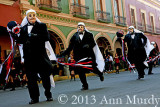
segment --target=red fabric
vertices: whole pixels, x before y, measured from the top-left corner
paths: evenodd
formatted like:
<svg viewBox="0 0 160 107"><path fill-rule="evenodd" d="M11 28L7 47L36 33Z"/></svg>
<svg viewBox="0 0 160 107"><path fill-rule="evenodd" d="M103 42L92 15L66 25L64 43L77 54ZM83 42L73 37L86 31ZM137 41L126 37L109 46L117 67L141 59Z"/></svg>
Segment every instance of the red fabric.
<svg viewBox="0 0 160 107"><path fill-rule="evenodd" d="M119 58L115 58L115 63L120 63Z"/></svg>
<svg viewBox="0 0 160 107"><path fill-rule="evenodd" d="M73 58L72 60L71 58L70 63L76 63L76 62Z"/></svg>
<svg viewBox="0 0 160 107"><path fill-rule="evenodd" d="M94 69L92 67L82 66L85 65L89 64L89 65L93 63L92 61L84 62L80 62L76 63L76 61L74 60L70 63L65 63L61 62L58 58L57 62L60 64L64 65L75 66L84 68L92 70ZM82 65L75 65L77 64L81 64Z"/></svg>

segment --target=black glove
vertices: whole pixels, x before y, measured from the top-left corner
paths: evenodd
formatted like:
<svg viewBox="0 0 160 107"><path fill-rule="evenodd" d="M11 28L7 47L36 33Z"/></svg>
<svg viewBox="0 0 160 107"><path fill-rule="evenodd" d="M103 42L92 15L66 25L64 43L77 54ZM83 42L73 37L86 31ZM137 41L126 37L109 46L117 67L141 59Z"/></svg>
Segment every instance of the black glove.
<svg viewBox="0 0 160 107"><path fill-rule="evenodd" d="M18 35L13 33L11 33L11 35L14 39L15 41L18 40Z"/></svg>
<svg viewBox="0 0 160 107"><path fill-rule="evenodd" d="M92 66L95 67L98 65L95 61L93 64L92 62Z"/></svg>
<svg viewBox="0 0 160 107"><path fill-rule="evenodd" d="M29 33L28 36L31 37L37 37L37 34L31 33Z"/></svg>
<svg viewBox="0 0 160 107"><path fill-rule="evenodd" d="M52 64L56 64L56 60L51 60Z"/></svg>
<svg viewBox="0 0 160 107"><path fill-rule="evenodd" d="M82 47L88 49L90 47L88 46L90 45L86 44Z"/></svg>

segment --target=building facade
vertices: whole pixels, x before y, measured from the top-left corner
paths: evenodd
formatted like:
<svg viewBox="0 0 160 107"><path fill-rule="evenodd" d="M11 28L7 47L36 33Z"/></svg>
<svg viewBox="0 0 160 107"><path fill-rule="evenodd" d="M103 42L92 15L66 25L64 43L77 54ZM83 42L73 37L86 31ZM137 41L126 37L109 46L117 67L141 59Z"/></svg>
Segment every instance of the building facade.
<svg viewBox="0 0 160 107"><path fill-rule="evenodd" d="M121 29L125 31L127 30L126 23L125 4L124 0L16 0L18 4L20 10L20 14L17 14L18 17L21 17L21 21L25 16L25 12L29 9L33 9L37 11L37 16L41 21L42 22L47 24L48 29L51 36L51 38L50 42L56 54L58 54L62 51L67 48L69 43L70 39L77 30L77 26L78 22L84 22L86 26L87 29L94 34L94 38L96 41L103 55L107 53L108 52L112 53L114 55L118 50L119 54L121 50L121 45L116 40L116 34L115 34L118 29ZM1 49L1 56L4 57L5 55L4 51L9 50L9 47L4 47L2 44L4 43L3 40L0 40L0 44L2 48ZM0 6L2 5L6 6L6 5L11 7L15 4L15 0L9 0L5 1L11 4L9 6L7 3L1 2L4 0L0 0ZM7 20L9 21L4 23L6 25L0 24L0 26L5 27L6 27L7 23L11 20ZM10 19L17 21L17 19L11 18ZM14 13L17 11L13 10L12 12ZM8 43L9 42L9 38L7 38ZM22 23L19 21L18 19L18 23Z"/></svg>
<svg viewBox="0 0 160 107"><path fill-rule="evenodd" d="M160 41L159 43L160 39L160 1L158 0L125 0L125 4L127 20L127 25L129 26L133 25L136 29L143 31L147 37L148 37L150 41L155 41L158 45L159 47L160 45Z"/></svg>

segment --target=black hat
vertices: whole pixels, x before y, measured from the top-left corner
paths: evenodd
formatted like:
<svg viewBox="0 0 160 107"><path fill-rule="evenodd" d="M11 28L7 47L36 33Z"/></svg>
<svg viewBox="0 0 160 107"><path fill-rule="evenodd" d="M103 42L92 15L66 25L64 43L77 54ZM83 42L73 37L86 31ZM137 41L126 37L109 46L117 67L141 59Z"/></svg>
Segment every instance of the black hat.
<svg viewBox="0 0 160 107"><path fill-rule="evenodd" d="M116 33L117 37L123 37L124 33L122 30L118 30Z"/></svg>
<svg viewBox="0 0 160 107"><path fill-rule="evenodd" d="M20 25L16 23L18 22L15 21L11 21L7 24L7 28L8 32L15 34L18 34L20 31Z"/></svg>

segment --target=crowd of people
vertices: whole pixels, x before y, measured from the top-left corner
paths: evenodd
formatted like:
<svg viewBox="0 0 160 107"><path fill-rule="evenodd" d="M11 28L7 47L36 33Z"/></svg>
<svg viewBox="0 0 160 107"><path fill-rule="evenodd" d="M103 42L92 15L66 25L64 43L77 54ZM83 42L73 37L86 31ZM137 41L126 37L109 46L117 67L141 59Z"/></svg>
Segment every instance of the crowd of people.
<svg viewBox="0 0 160 107"><path fill-rule="evenodd" d="M105 58L105 66L104 73L107 73L111 71L115 70L115 73L118 74L119 74L119 70L122 69L123 69L127 70L128 68L127 64L124 58L121 54L119 55L116 53L114 57L109 53L107 56L106 54L104 60Z"/></svg>
<svg viewBox="0 0 160 107"><path fill-rule="evenodd" d="M5 89L11 88L10 92L11 91L14 91L15 89L15 87L25 87L23 86L27 87L27 80L28 82L26 75L23 65L22 63L21 65L20 57L15 57L13 63L12 67L11 68L10 72L8 76L8 78L6 78L7 71L5 65L5 63L3 69L2 68L2 73L0 75L0 89L7 90Z"/></svg>

